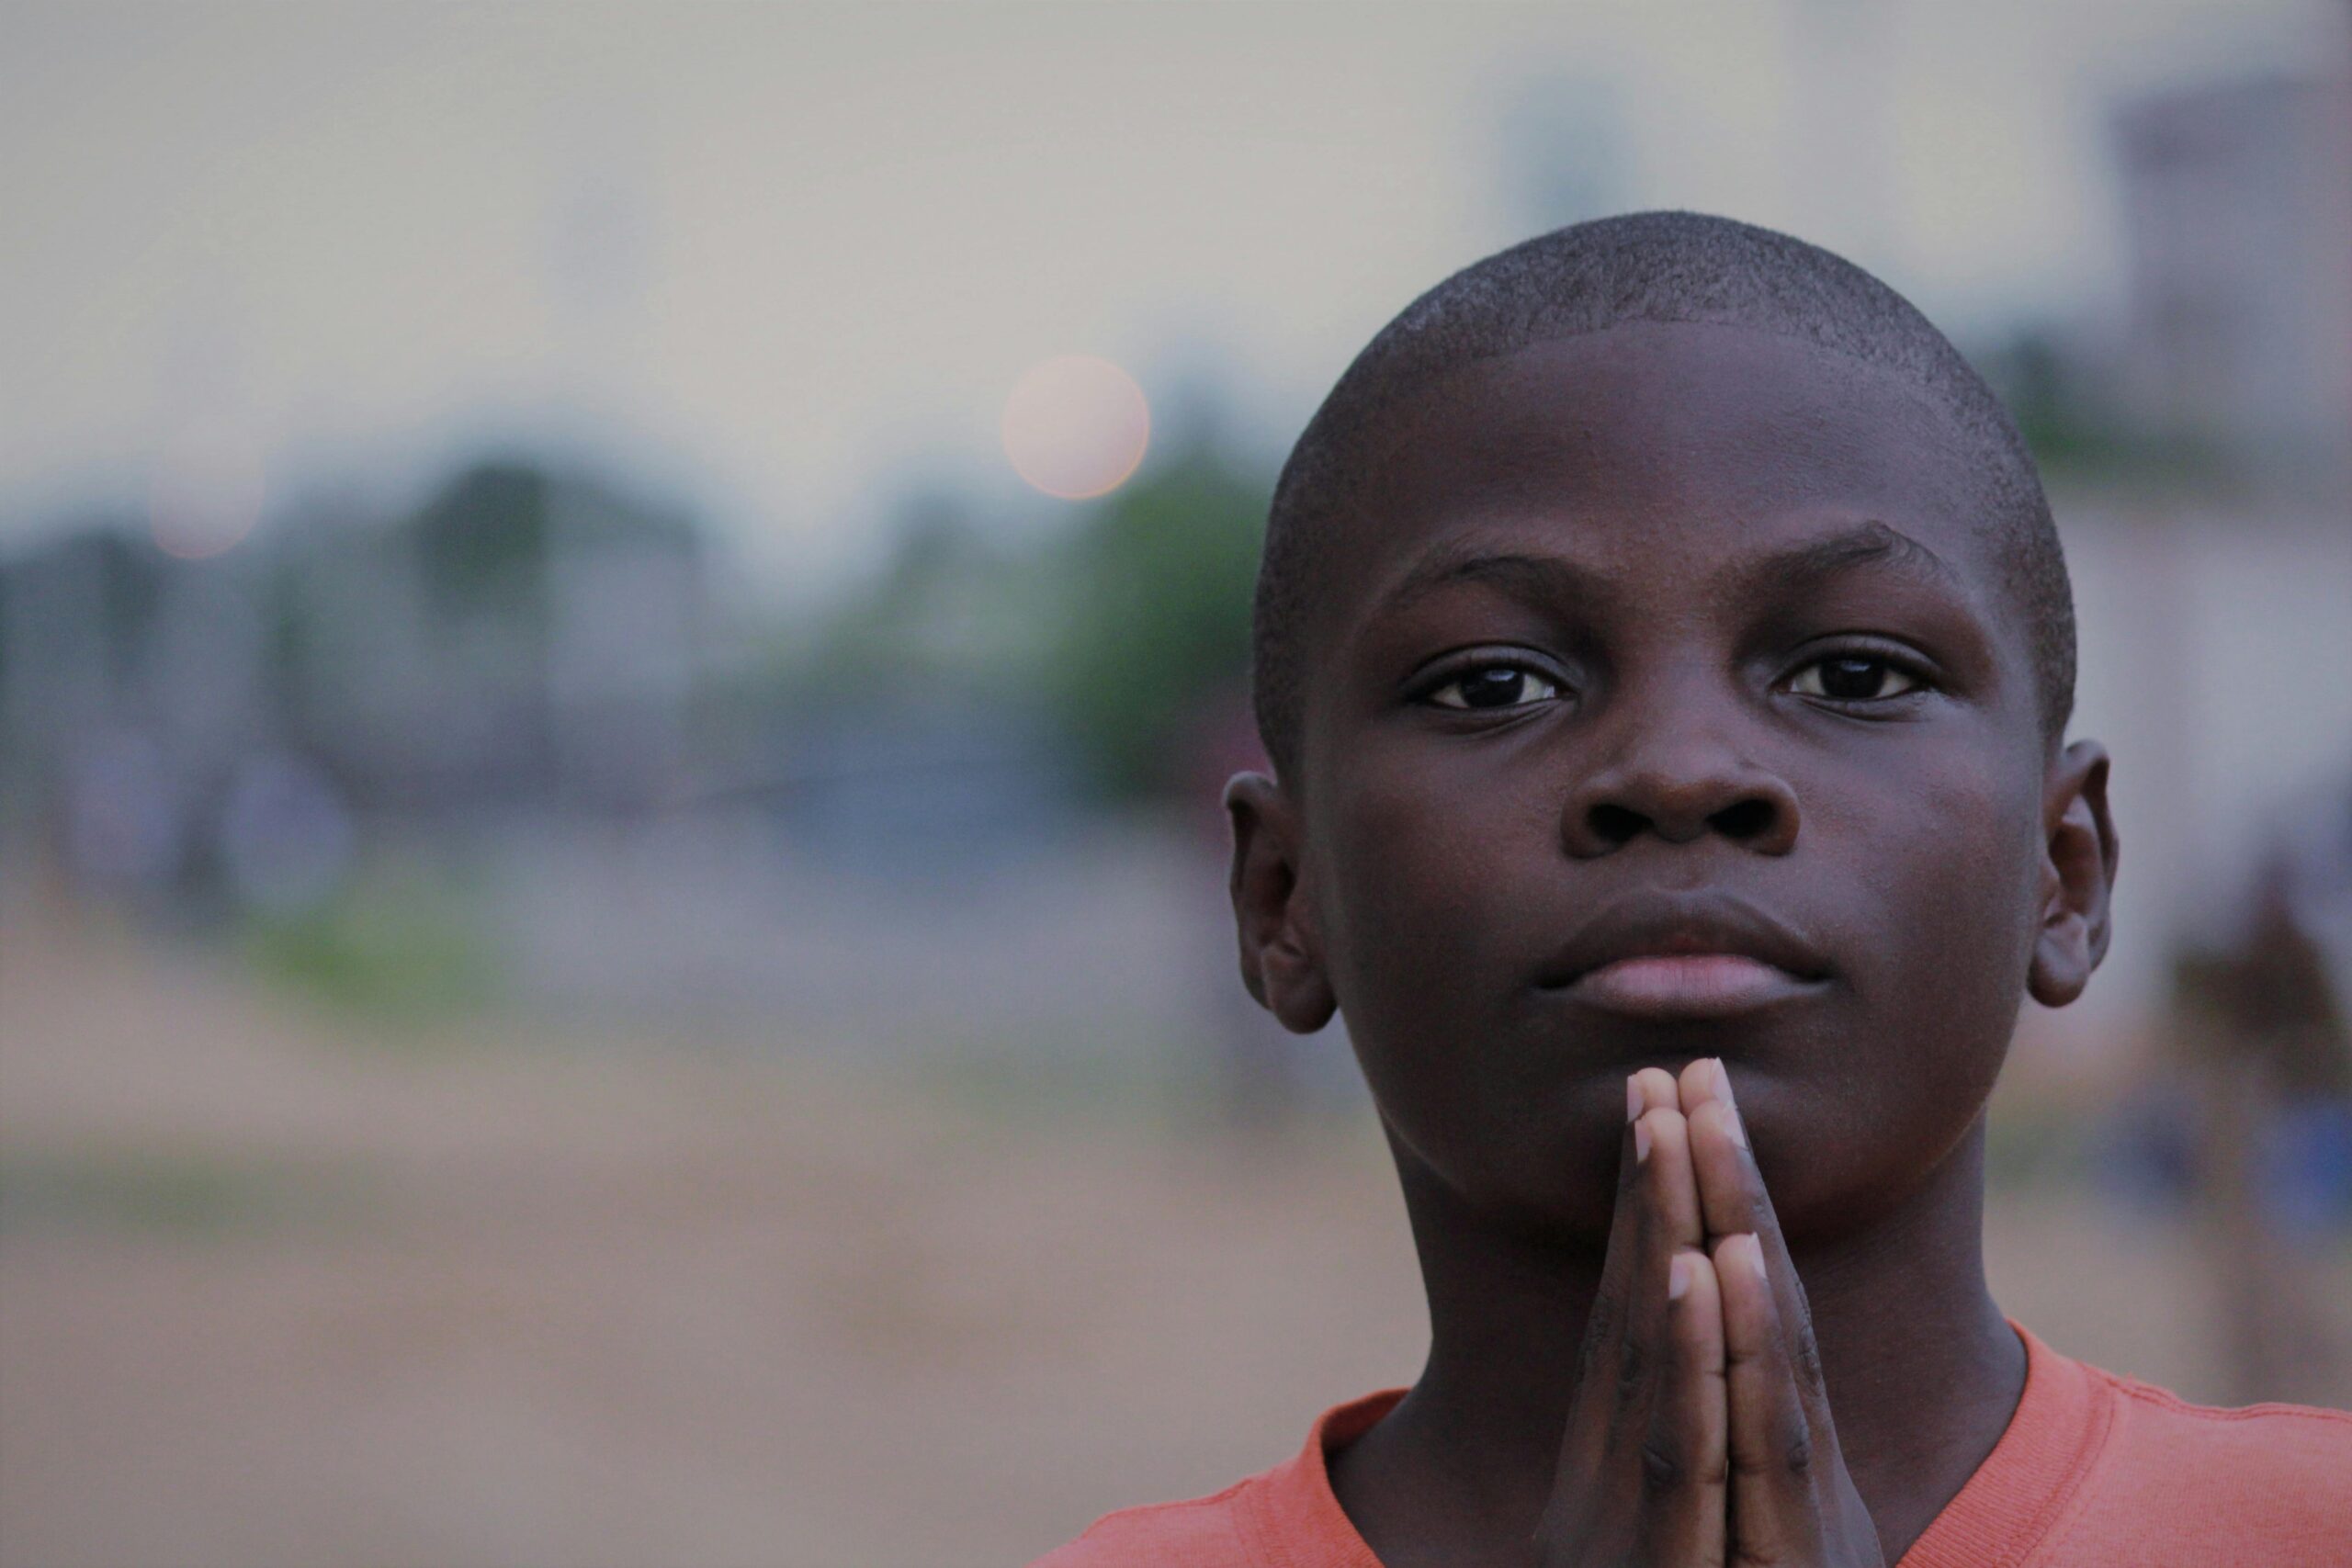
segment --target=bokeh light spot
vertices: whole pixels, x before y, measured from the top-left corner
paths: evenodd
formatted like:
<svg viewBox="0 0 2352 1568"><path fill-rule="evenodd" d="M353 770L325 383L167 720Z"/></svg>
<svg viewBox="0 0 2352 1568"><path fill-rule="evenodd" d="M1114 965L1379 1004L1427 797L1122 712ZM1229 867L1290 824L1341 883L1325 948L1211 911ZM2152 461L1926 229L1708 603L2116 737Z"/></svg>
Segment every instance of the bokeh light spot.
<svg viewBox="0 0 2352 1568"><path fill-rule="evenodd" d="M189 560L220 554L244 538L257 522L265 502L266 472L259 444L243 432L230 427L199 426L183 433L162 455L150 492L151 526L156 544L168 554Z"/></svg>
<svg viewBox="0 0 2352 1568"><path fill-rule="evenodd" d="M1002 442L1012 467L1026 482L1045 493L1067 500L1086 499L1114 491L1138 468L1148 445L1150 419L1148 403L1139 384L1123 369L1101 357L1064 355L1046 361L1022 376L1007 400L1002 421Z"/></svg>

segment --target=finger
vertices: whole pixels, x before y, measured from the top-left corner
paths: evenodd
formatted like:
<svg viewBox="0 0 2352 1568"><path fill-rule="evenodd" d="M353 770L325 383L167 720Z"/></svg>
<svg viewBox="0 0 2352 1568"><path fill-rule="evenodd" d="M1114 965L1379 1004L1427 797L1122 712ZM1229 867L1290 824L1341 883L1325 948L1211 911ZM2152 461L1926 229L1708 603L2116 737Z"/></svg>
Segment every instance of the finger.
<svg viewBox="0 0 2352 1568"><path fill-rule="evenodd" d="M1677 1077L1677 1090L1680 1107L1687 1116L1699 1106L1720 1098L1727 1099L1729 1095L1727 1070L1719 1057L1700 1057L1687 1063Z"/></svg>
<svg viewBox="0 0 2352 1568"><path fill-rule="evenodd" d="M1671 1109L1678 1104L1675 1079L1660 1068L1645 1068L1627 1077L1628 1117L1621 1145L1619 1182L1602 1273L1587 1337L1587 1350L1594 1348L1597 1338L1609 1338L1612 1348L1626 1318L1625 1304L1640 1258L1638 1210L1643 1199L1639 1179L1649 1150L1650 1131L1639 1127L1639 1119L1652 1108Z"/></svg>
<svg viewBox="0 0 2352 1568"><path fill-rule="evenodd" d="M1692 1134L1694 1165L1707 1226L1713 1235L1758 1233L1770 1211L1769 1199L1754 1165L1746 1130L1740 1118L1726 1068L1718 1058L1701 1058L1685 1068L1679 1089L1684 1095Z"/></svg>
<svg viewBox="0 0 2352 1568"><path fill-rule="evenodd" d="M1672 1104L1673 1079L1658 1069L1647 1069L1627 1077L1627 1121L1622 1132L1618 1185L1601 1275L1580 1348L1578 1388L1563 1446L1563 1466L1595 1463L1609 1446L1617 1402L1605 1392L1621 1377L1625 1333L1633 1315L1632 1300L1644 1254L1645 1230L1640 1213L1645 1200L1645 1173L1653 1134L1638 1121L1662 1095Z"/></svg>
<svg viewBox="0 0 2352 1568"><path fill-rule="evenodd" d="M1641 1069L1629 1079L1629 1119L1637 1120L1643 1111L1653 1109L1682 1111L1678 1077L1661 1068L1653 1066ZM1638 1105L1632 1102L1636 1099L1640 1101Z"/></svg>
<svg viewBox="0 0 2352 1568"><path fill-rule="evenodd" d="M1658 1266L1657 1279L1663 1280L1663 1260L1669 1260L1676 1250L1702 1248L1706 1232L1698 1179L1692 1159L1690 1122L1680 1111L1669 1108L1646 1110L1635 1125L1638 1149L1647 1149L1640 1161L1659 1229L1653 1246L1664 1249L1661 1257L1654 1255L1648 1261Z"/></svg>
<svg viewBox="0 0 2352 1568"><path fill-rule="evenodd" d="M1706 1232L1713 1237L1751 1234L1759 1245L1781 1323L1790 1337L1791 1359L1800 1392L1819 1431L1829 1430L1827 1397L1806 1300L1741 1120L1727 1072L1719 1059L1707 1058L1686 1068L1680 1087L1688 1103L1694 1091L1697 1101L1688 1119L1691 1155Z"/></svg>
<svg viewBox="0 0 2352 1568"><path fill-rule="evenodd" d="M1687 1134L1678 1110L1651 1108L1639 1081L1629 1081L1619 1189L1601 1279L1585 1336L1579 1371L1552 1490L1534 1533L1543 1562L1626 1563L1668 1515L1663 1494L1654 1494L1644 1479L1644 1457L1656 1419L1654 1393L1661 1355L1679 1356L1670 1329L1660 1326L1673 1304L1672 1247L1661 1207L1667 1193L1680 1186L1687 1224L1696 1219L1695 1182L1689 1172ZM1696 1450L1703 1439L1670 1427L1670 1438ZM1693 1533L1684 1504L1674 1534L1687 1539ZM1720 1306L1712 1333L1720 1341Z"/></svg>
<svg viewBox="0 0 2352 1568"><path fill-rule="evenodd" d="M1775 1563L1819 1561L1820 1521L1815 1486L1815 1470L1822 1461L1795 1375L1762 1247L1755 1235L1740 1234L1717 1240L1713 1256L1721 1301L1727 1411L1733 1562Z"/></svg>
<svg viewBox="0 0 2352 1568"><path fill-rule="evenodd" d="M1595 1326L1613 1332L1622 1328L1624 1318L1623 1304L1637 1262L1640 1206L1643 1201L1642 1171L1648 1154L1650 1134L1638 1122L1652 1104L1657 1087L1646 1080L1657 1072L1650 1068L1627 1078L1627 1120L1622 1134L1617 1190L1593 1321Z"/></svg>
<svg viewBox="0 0 2352 1568"><path fill-rule="evenodd" d="M1644 1492L1641 1520L1634 1534L1652 1562L1713 1568L1725 1557L1728 1442L1724 1324L1714 1266L1705 1252L1686 1249L1672 1257L1668 1274L1666 1348L1647 1435L1642 1446Z"/></svg>
<svg viewBox="0 0 2352 1568"><path fill-rule="evenodd" d="M1634 1259L1637 1272L1626 1293L1629 1316L1622 1345L1618 1401L1622 1409L1646 1405L1666 1349L1668 1295L1672 1261L1678 1252L1702 1249L1704 1237L1695 1180L1690 1166L1687 1124L1678 1110L1646 1110L1634 1125L1641 1200L1635 1211L1638 1226Z"/></svg>

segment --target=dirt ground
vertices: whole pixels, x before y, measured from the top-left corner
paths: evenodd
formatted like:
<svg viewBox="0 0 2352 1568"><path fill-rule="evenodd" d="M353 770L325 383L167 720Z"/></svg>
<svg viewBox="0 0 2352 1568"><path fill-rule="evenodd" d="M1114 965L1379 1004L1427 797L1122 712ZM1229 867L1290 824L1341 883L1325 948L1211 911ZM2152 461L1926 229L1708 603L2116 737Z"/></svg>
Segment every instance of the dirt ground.
<svg viewBox="0 0 2352 1568"><path fill-rule="evenodd" d="M6 1568L774 1565L881 1568L1021 1562L1117 1505L1205 1492L1287 1454L1326 1404L1411 1377L1423 1334L1411 1258L1384 1154L1364 1121L1242 1142L1136 1109L952 1096L922 1081L778 1060L743 1042L649 1043L503 1023L384 1038L259 993L220 963L167 954L105 930L17 919L0 927L0 1556ZM2062 1348L2204 1398L2222 1395L2207 1290L2188 1236L2061 1192L1996 1201L1988 1236L2003 1304ZM2352 1301L2352 1262L2335 1262L2335 1300Z"/></svg>

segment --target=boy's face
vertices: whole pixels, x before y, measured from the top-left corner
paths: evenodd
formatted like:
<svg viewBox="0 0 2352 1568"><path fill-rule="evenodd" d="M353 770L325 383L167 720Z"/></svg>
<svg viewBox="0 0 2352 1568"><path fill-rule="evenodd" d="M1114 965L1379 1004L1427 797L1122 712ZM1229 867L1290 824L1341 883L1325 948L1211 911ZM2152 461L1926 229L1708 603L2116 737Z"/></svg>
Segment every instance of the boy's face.
<svg viewBox="0 0 2352 1568"><path fill-rule="evenodd" d="M1627 1073L1712 1054L1725 1059L1790 1233L1841 1224L1905 1196L1962 1139L1990 1090L2024 993L2069 1001L2103 949L2113 848L2097 745L2045 751L2021 613L2004 592L1962 440L1947 414L1900 378L1788 339L1721 325L1630 324L1469 367L1383 415L1360 507L1317 591L1295 792L1236 790L1241 865L1280 865L1279 876L1236 879L1246 959L1270 1004L1300 1027L1337 1001L1399 1151L1477 1206L1597 1235L1606 1231ZM1774 960L1762 963L1594 964L1664 949Z"/></svg>

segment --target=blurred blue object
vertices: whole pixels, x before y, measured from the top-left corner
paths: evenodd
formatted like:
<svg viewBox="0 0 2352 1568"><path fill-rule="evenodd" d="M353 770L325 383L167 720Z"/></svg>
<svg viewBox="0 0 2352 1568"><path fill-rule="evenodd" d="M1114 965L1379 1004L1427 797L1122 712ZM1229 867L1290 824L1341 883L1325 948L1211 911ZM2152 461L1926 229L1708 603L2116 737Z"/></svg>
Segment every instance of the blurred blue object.
<svg viewBox="0 0 2352 1568"><path fill-rule="evenodd" d="M972 699L928 705L901 704L867 711L844 710L807 719L793 736L792 767L752 793L764 793L792 841L809 855L886 879L929 880L1021 862L1073 826L1083 804L1076 758L1066 740L1031 712Z"/></svg>
<svg viewBox="0 0 2352 1568"><path fill-rule="evenodd" d="M2196 1106L2185 1088L2173 1085L2148 1089L2120 1104L2095 1135L2095 1176L2101 1190L2117 1203L2144 1213L2168 1215L2186 1211L2195 1190L2199 1173Z"/></svg>
<svg viewBox="0 0 2352 1568"><path fill-rule="evenodd" d="M2310 1238L2352 1224L2352 1100L2329 1096L2282 1106L2261 1130L2254 1156L2257 1201L2267 1226L2285 1238ZM2149 1215L2177 1215L2189 1208L2201 1177L2197 1106L2185 1088L2148 1089L2118 1108L2096 1134L2095 1179L2107 1197L2123 1206Z"/></svg>
<svg viewBox="0 0 2352 1568"><path fill-rule="evenodd" d="M2328 1098L2287 1106L2264 1131L2256 1156L2262 1207L2272 1226L2284 1237L2309 1238L2352 1223L2352 1100Z"/></svg>

